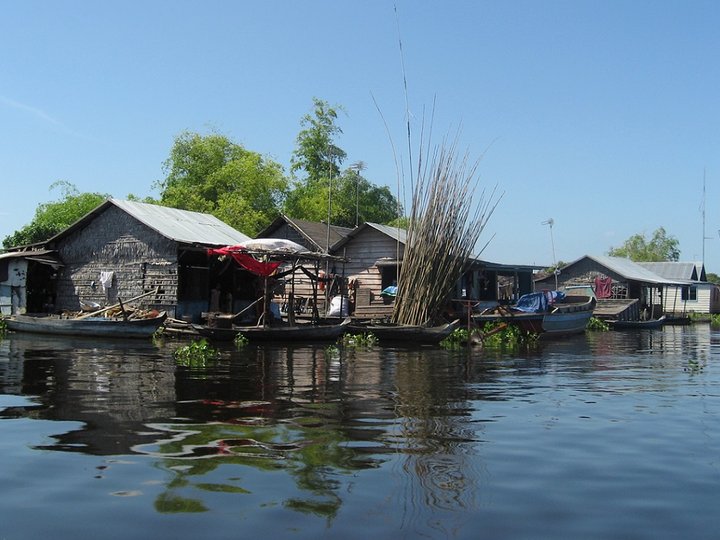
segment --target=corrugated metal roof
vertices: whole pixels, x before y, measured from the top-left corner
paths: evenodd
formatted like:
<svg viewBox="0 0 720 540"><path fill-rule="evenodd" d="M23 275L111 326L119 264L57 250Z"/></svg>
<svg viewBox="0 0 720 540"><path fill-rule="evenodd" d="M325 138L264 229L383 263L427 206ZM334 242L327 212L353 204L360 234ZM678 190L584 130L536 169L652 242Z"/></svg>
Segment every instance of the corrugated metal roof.
<svg viewBox="0 0 720 540"><path fill-rule="evenodd" d="M682 262L666 261L664 262L639 262L638 264L647 269L665 278L684 280L698 280L699 276L698 263L692 262Z"/></svg>
<svg viewBox="0 0 720 540"><path fill-rule="evenodd" d="M679 280L663 277L637 263L625 258L617 257L588 255L587 257L606 267L610 270L625 277L627 279L644 283L657 284L674 284L679 285L686 284L686 280Z"/></svg>
<svg viewBox="0 0 720 540"><path fill-rule="evenodd" d="M237 244L250 240L250 237L231 227L217 218L209 214L171 208L152 204L116 199L111 199L107 202L113 204L160 234L174 241L191 244L216 245L220 246Z"/></svg>
<svg viewBox="0 0 720 540"><path fill-rule="evenodd" d="M373 228L399 242L405 244L407 240L407 230L399 228L375 223L368 222L364 225L366 225Z"/></svg>
<svg viewBox="0 0 720 540"><path fill-rule="evenodd" d="M368 222L366 222L352 230L343 238L330 248L333 251L337 251L344 245L361 232L369 228L376 230L403 244L406 244L407 238L407 234L406 230L391 226Z"/></svg>

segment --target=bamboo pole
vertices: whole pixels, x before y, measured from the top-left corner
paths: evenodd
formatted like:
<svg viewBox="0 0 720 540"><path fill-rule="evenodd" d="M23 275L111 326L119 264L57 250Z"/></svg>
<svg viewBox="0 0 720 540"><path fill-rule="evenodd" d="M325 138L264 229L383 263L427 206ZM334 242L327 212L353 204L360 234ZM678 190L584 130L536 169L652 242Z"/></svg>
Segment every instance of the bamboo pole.
<svg viewBox="0 0 720 540"><path fill-rule="evenodd" d="M471 209L477 163L470 165L466 157L456 160L455 143L447 147L441 147L433 152L429 161L424 161L422 153L418 165L418 180L413 193L410 221L393 316L394 321L401 324L423 324L437 318L444 303L451 295L453 289L465 270L479 236L499 201L494 201L495 189L486 200L484 189L473 214Z"/></svg>
<svg viewBox="0 0 720 540"><path fill-rule="evenodd" d="M120 302L104 308L99 310L78 316L77 319L84 319L92 316L96 316L106 312L112 309L122 306L122 302ZM158 287L154 290L135 297L128 300L125 302L132 302L151 295L154 294L158 294L160 287Z"/></svg>

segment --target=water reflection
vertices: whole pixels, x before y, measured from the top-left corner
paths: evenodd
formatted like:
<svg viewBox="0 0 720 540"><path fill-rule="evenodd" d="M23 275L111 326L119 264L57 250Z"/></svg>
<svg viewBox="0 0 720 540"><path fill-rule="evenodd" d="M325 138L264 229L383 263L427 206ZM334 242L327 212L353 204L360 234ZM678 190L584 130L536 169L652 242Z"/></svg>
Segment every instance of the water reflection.
<svg viewBox="0 0 720 540"><path fill-rule="evenodd" d="M360 351L339 351L313 346L222 348L219 359L202 366L177 365L171 352L181 344L51 339L14 335L0 343L0 393L32 398L31 402L0 401L0 420L20 418L50 420L61 432L34 448L75 457L112 455L114 461L131 461L145 468L122 493L141 493L153 479L152 510L156 514L192 516L214 511L213 516L233 514L237 521L255 522L285 512L331 526L340 521L363 525L359 516L371 516L408 536L464 537L490 529L492 511L513 515L520 505L537 525L548 507L533 506L521 488L526 477L542 485L544 465L555 474L565 474L564 462L571 464L563 485L572 487L590 458L601 464L618 449L618 440L639 445L629 455L659 453L649 440L663 433L661 425L652 423L675 402L679 382L691 386L691 398L717 395L707 374L718 355L720 333L706 328L667 327L660 331L593 333L516 350L448 350L378 347ZM113 471L93 465L98 477L109 478ZM706 414L715 414L710 398L701 403ZM619 459L607 476L602 470L604 482L623 466ZM681 412L674 429L686 429ZM577 494L557 482L561 493ZM555 457L560 447L565 457Z"/></svg>
<svg viewBox="0 0 720 540"><path fill-rule="evenodd" d="M2 392L37 396L37 406L3 413L19 415L32 413L32 417L49 420L71 420L83 423L82 429L58 435L56 444L50 445L45 449L75 451L99 455L126 453L139 439L134 435L146 421L156 418L165 418L175 410L174 367L166 361L157 346L148 342L50 338L18 334L2 341L0 345L6 349L9 360L9 368L2 376Z"/></svg>

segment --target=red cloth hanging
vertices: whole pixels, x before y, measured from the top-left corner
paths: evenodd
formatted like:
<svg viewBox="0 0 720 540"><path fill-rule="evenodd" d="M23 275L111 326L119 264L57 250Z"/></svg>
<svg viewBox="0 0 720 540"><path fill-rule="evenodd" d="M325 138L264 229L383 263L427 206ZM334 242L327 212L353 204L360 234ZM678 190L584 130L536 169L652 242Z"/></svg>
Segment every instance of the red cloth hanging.
<svg viewBox="0 0 720 540"><path fill-rule="evenodd" d="M595 281L595 294L598 299L610 298L612 295L612 278L608 277L604 277L596 276Z"/></svg>
<svg viewBox="0 0 720 540"><path fill-rule="evenodd" d="M207 250L208 255L216 255L231 256L240 266L257 275L264 277L272 275L282 263L282 261L262 262L257 260L249 254L238 250L244 250L243 246L229 246L221 248L211 248Z"/></svg>

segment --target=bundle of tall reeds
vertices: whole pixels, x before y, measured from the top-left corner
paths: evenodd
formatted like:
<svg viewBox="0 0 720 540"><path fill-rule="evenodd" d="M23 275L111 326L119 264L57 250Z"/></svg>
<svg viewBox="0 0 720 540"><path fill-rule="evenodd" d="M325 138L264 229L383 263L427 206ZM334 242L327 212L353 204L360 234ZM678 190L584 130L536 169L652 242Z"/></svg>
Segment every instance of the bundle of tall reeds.
<svg viewBox="0 0 720 540"><path fill-rule="evenodd" d="M440 313L467 267L482 231L497 205L496 187L488 194L484 188L476 199L475 193L478 182L477 171L479 160L470 163L466 152L461 158L457 152L457 141L450 144L444 143L433 150L429 160L425 161L422 154L418 160L417 180L412 189L412 204L402 265L400 271L397 294L393 315L394 322L409 325L433 323L440 317Z"/></svg>

